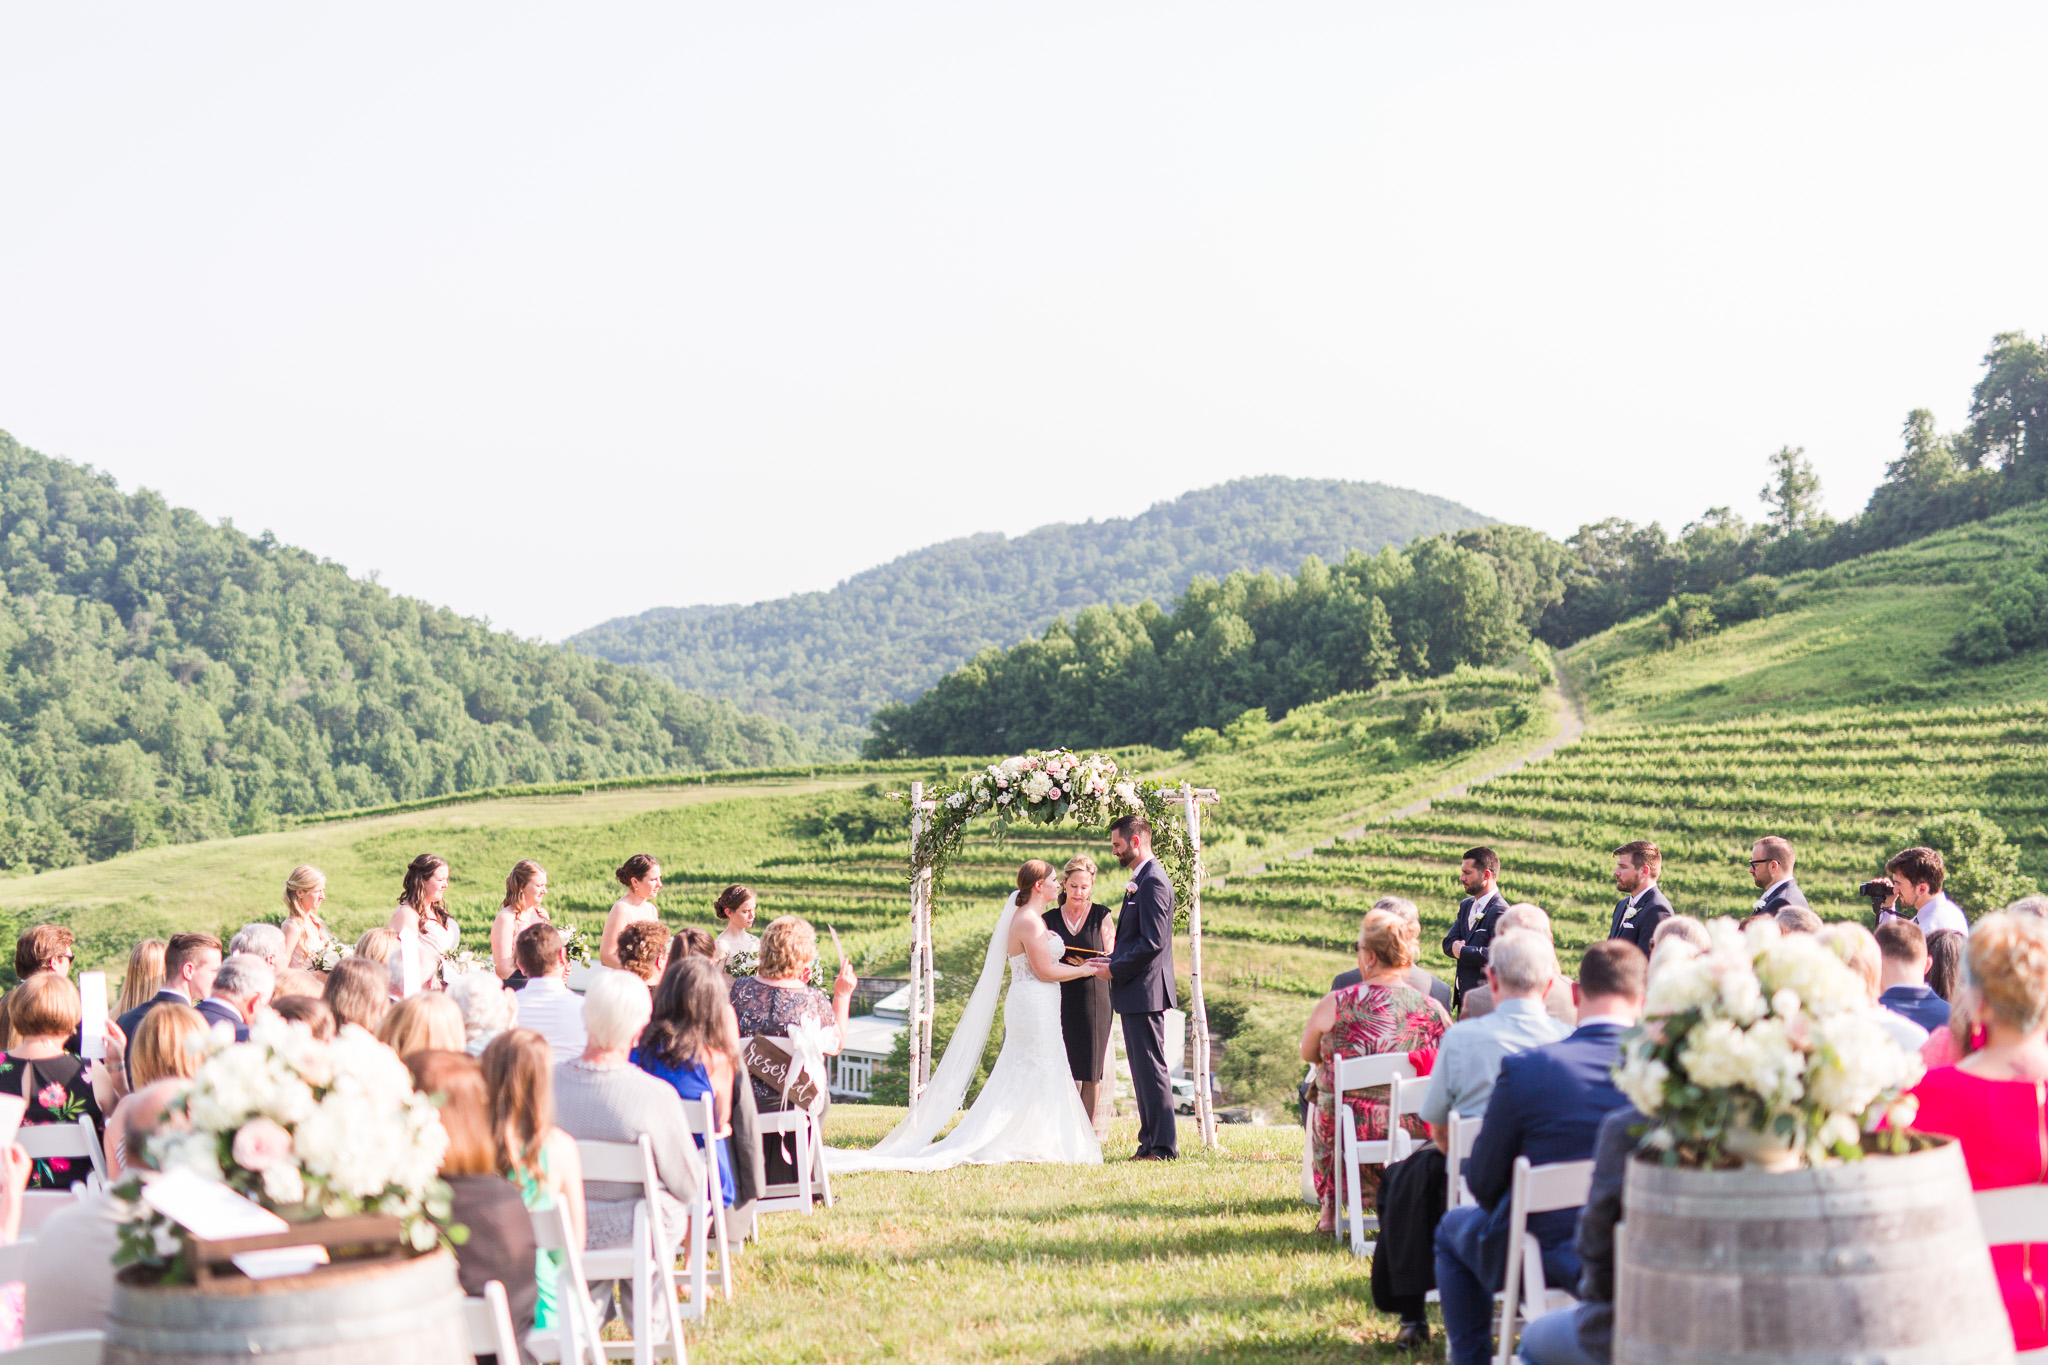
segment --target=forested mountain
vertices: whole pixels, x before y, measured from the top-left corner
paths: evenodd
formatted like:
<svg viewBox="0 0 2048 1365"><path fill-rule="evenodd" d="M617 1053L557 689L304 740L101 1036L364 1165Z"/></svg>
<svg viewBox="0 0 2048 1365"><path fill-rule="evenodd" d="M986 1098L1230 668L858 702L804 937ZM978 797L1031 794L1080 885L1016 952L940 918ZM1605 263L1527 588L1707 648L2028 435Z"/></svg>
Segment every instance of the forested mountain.
<svg viewBox="0 0 2048 1365"><path fill-rule="evenodd" d="M272 828L282 816L345 809L501 784L781 763L800 759L806 749L787 726L678 689L644 673L516 637L350 577L341 566L173 507L148 490L124 495L109 475L28 450L0 431L0 864L6 870L60 866L148 845Z"/></svg>
<svg viewBox="0 0 2048 1365"><path fill-rule="evenodd" d="M835 749L850 751L866 736L868 716L880 705L909 698L984 648L1008 645L1082 605L1171 599L1199 575L1292 570L1311 554L1335 561L1354 549L1370 553L1442 531L1482 525L1489 519L1448 500L1379 484L1270 477L1242 479L1161 503L1135 518L1045 526L1013 538L994 532L941 542L855 576L833 589L744 606L665 608L608 622L569 639L571 647L618 662L639 664L678 683L787 721Z"/></svg>

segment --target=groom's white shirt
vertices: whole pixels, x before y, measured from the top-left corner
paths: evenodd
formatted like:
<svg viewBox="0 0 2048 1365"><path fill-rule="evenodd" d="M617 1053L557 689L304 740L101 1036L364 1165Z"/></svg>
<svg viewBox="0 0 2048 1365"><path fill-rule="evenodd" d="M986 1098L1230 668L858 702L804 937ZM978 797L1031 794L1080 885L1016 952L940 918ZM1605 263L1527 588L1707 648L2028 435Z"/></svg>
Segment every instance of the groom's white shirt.
<svg viewBox="0 0 2048 1365"><path fill-rule="evenodd" d="M1130 885L1135 883L1145 868L1149 865L1156 863L1156 857L1149 855L1132 869L1127 886L1127 894Z"/></svg>

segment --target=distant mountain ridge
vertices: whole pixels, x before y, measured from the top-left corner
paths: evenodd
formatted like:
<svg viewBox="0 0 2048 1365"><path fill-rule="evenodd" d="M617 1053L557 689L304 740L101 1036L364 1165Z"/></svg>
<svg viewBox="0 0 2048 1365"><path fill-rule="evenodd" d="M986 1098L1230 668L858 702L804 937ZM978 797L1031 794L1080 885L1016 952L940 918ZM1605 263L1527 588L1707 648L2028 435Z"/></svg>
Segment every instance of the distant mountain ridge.
<svg viewBox="0 0 2048 1365"><path fill-rule="evenodd" d="M1172 599L1197 575L1224 576L1235 570L1292 572L1312 553L1327 560L1489 523L1493 520L1450 500L1377 483L1260 476L1193 491L1131 518L1044 526L1017 537L988 532L944 541L853 576L831 589L742 606L662 608L604 623L567 639L569 647L616 662L640 665L682 686L786 722L830 751L851 753L867 736L866 719L879 706L909 698L986 647L1010 645L1086 605Z"/></svg>

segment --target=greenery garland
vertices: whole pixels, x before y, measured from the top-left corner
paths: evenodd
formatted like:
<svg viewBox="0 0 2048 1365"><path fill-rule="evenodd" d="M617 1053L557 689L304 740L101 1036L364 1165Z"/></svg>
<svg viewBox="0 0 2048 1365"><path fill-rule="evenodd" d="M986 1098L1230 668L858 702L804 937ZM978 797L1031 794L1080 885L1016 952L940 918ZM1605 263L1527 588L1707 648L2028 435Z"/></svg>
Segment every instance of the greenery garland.
<svg viewBox="0 0 2048 1365"><path fill-rule="evenodd" d="M992 833L1001 841L1018 825L1052 825L1069 820L1106 829L1129 814L1144 814L1153 828L1153 853L1167 871L1176 895L1176 926L1183 924L1196 872L1197 855L1182 814L1179 787L1121 771L1113 759L1100 753L1084 758L1064 748L1023 753L971 773L956 782L927 789L926 796L935 803L911 852L912 881L925 869L932 871L932 898L936 901L948 866L963 843L969 823L983 815L993 816Z"/></svg>

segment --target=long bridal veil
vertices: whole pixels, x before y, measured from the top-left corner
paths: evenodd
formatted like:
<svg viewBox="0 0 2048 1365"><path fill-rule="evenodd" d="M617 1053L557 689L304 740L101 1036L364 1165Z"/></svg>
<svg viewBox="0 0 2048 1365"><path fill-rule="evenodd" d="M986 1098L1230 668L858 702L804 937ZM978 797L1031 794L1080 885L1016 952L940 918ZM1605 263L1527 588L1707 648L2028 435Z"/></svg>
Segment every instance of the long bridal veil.
<svg viewBox="0 0 2048 1365"><path fill-rule="evenodd" d="M1017 895L1013 892L1007 899L992 932L981 972L966 1008L952 1034L945 1053L917 1105L902 1122L870 1150L826 1149L828 1168L834 1172L871 1169L919 1154L963 1105L968 1088L980 1066L1002 989L1010 928L1017 908Z"/></svg>

